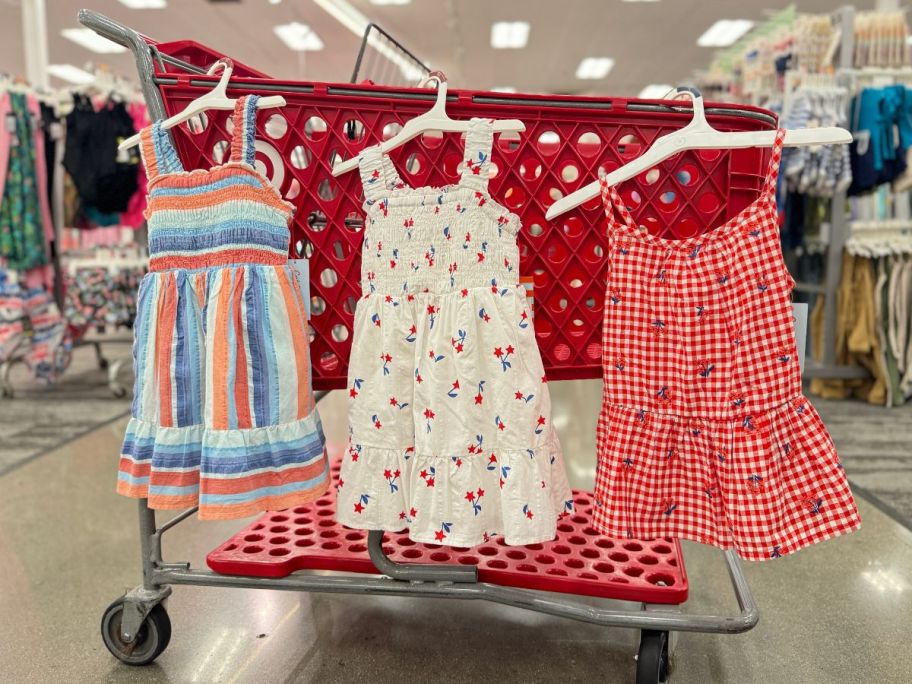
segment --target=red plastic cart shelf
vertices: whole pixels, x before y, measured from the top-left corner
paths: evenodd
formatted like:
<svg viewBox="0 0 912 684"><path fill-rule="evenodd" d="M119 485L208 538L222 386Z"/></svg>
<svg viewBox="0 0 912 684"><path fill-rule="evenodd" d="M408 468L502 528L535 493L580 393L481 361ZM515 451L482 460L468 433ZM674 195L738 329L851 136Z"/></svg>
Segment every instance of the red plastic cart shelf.
<svg viewBox="0 0 912 684"><path fill-rule="evenodd" d="M680 604L687 600L688 584L678 540L660 539L651 541L615 540L602 536L591 526L592 498L588 492L574 490L575 513L560 520L556 539L550 542L523 546L506 546L500 536L473 548L449 547L414 542L403 532L385 534L383 545L385 553L394 561L404 563L469 564L478 566L478 581L497 585L649 603ZM329 494L310 505L268 514L249 525L207 555L207 563L212 570L222 574L277 578L302 569L378 574L366 551L367 532L345 527L335 521L335 497ZM338 461L332 470L338 474Z"/></svg>

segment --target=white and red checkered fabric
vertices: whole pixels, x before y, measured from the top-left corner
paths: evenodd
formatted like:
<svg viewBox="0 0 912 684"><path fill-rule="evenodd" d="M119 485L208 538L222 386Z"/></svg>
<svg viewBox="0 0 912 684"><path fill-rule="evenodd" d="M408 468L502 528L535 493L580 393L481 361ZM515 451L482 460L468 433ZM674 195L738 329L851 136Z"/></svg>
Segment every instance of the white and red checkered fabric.
<svg viewBox="0 0 912 684"><path fill-rule="evenodd" d="M766 181L758 199L735 217L706 233L677 241L658 237L637 226L615 189L602 181L602 195L609 226L609 264L603 334L604 398L598 424L595 526L609 536L638 538L677 537L734 549L743 558L757 560L780 557L808 545L859 528L860 519L835 449L816 411L802 395L791 308L792 279L782 260L774 192L785 131L778 131Z"/></svg>

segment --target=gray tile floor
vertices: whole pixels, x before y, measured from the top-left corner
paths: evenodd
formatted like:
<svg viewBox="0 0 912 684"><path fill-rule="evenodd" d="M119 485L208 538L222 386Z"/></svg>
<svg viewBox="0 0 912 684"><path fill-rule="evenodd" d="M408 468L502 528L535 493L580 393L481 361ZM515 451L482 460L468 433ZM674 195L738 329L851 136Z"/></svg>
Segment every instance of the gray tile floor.
<svg viewBox="0 0 912 684"><path fill-rule="evenodd" d="M135 670L119 664L106 652L97 632L101 611L117 595L138 582L135 506L112 492L123 421L116 420L0 478L0 679L5 682L422 682L580 682L633 680L636 635L629 631L601 628L492 605L394 598L314 595L201 588L177 588L167 604L175 632L169 649L150 667ZM760 626L743 636L680 635L673 682L908 682L907 638L912 630L912 533L861 500L862 531L772 563L747 566L746 571L762 612ZM599 384L552 383L556 415L574 486L591 486ZM692 595L685 608L691 611L734 610L720 553L690 543L685 550ZM203 563L205 553L240 527L239 523L193 523L179 526L165 545L166 557ZM331 395L321 407L330 440L344 439L344 397Z"/></svg>

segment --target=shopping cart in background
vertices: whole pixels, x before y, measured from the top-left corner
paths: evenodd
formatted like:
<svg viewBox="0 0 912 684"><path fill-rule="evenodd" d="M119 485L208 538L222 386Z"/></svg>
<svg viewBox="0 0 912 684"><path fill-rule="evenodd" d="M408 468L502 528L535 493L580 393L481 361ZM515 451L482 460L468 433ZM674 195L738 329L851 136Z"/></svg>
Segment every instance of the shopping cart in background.
<svg viewBox="0 0 912 684"><path fill-rule="evenodd" d="M191 508L159 526L144 499L139 502L143 584L110 605L101 624L105 644L118 659L131 664L148 664L167 647L171 625L161 603L175 584L486 600L586 622L641 630L637 681L659 681L665 677L676 631L736 634L752 629L760 616L735 553L723 553L739 611L731 615L684 613L689 584L677 540L614 540L599 535L590 524L592 501L586 492L575 492L576 514L560 523L555 541L515 548L493 542L468 550L413 543L404 535L346 529L334 522L331 495L311 505L263 516L208 554L209 571L162 559L161 535L196 512ZM594 177L599 165L611 170L638 156L656 138L689 122L691 108L653 101L449 90L447 110L454 117L522 118L528 129L521 135L501 135L496 141L491 194L522 219L520 272L533 298L534 328L548 377L553 380L601 378L601 330L607 243L603 211L597 199L549 224L543 216L549 204ZM403 48L394 68L368 75L364 69L380 33L368 28L353 79L370 83L334 84L275 80L237 61L229 89L235 93L282 94L288 106L260 120L257 143L257 165L296 209L289 256L309 258L313 384L318 391L345 388L355 302L359 296L362 191L358 174L332 178L333 162L352 157L365 147L396 134L405 120L426 110L436 97L432 91L378 84L376 79L392 73L414 85L428 68ZM755 199L763 181L769 149L687 151L625 184L624 197L638 221L656 235L687 237L729 218ZM176 113L218 81L204 71L222 55L194 41L158 43L95 13L83 10L78 17L84 25L132 50L152 119ZM445 185L455 180L462 153L459 140L425 134L391 153L394 161L412 186ZM211 112L171 131L186 169L207 168L221 161L229 139L225 113ZM706 110L713 126L726 131L775 129L776 117L763 109L715 104ZM583 596L634 602L631 606L597 605ZM376 60L402 47L391 41Z"/></svg>

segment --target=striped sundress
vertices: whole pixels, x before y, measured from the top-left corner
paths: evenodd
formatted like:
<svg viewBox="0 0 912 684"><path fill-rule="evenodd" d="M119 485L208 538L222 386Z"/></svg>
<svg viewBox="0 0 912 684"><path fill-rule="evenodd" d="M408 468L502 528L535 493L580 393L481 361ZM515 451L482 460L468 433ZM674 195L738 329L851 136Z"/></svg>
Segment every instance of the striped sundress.
<svg viewBox="0 0 912 684"><path fill-rule="evenodd" d="M295 272L286 262L292 209L254 168L256 95L239 99L234 115L230 159L210 170L184 171L167 133L156 123L141 132L141 150L148 177L148 219L150 270L140 285L134 334L135 397L122 451L117 492L136 498L147 498L150 508L169 509L199 505L200 519L235 518L303 504L325 493L329 477L322 429L312 396L305 303Z"/></svg>

